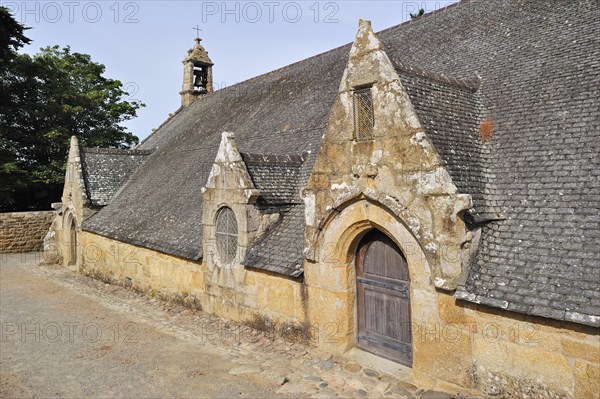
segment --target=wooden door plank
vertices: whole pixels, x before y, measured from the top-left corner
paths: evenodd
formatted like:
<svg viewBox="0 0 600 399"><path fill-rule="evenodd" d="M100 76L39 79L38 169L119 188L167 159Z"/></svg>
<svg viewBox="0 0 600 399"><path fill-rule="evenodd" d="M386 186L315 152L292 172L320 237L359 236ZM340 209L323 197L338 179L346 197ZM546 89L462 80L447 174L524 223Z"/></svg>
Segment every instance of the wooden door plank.
<svg viewBox="0 0 600 399"><path fill-rule="evenodd" d="M377 231L373 231L365 236L359 245L356 258L358 329L358 346L379 355L406 365L412 365L412 341L408 266L405 258L393 241L383 234Z"/></svg>

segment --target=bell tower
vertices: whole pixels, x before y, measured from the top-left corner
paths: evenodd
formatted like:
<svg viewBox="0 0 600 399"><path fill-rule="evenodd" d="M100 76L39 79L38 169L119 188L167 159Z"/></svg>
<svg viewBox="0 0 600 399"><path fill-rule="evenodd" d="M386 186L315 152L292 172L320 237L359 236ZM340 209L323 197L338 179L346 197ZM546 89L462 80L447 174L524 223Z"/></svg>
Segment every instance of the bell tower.
<svg viewBox="0 0 600 399"><path fill-rule="evenodd" d="M212 72L212 68L213 64L208 55L208 53L200 43L201 39L198 37L195 39L196 43L192 49L189 49L186 58L182 61L184 65L184 77L182 90L180 93L182 106L187 106L194 102L200 96L209 93L213 91Z"/></svg>

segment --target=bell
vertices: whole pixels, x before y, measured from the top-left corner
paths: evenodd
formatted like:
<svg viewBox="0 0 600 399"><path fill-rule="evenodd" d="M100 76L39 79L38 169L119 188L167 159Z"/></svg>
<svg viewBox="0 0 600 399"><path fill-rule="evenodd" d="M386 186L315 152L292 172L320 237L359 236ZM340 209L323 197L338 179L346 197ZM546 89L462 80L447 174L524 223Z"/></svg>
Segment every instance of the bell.
<svg viewBox="0 0 600 399"><path fill-rule="evenodd" d="M203 80L201 75L196 75L194 79L194 87L203 87Z"/></svg>

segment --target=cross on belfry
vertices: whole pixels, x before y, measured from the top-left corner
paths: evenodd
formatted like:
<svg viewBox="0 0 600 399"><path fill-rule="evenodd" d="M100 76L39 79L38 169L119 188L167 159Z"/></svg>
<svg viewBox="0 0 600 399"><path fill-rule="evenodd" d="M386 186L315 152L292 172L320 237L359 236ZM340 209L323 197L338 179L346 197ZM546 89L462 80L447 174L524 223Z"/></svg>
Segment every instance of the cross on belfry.
<svg viewBox="0 0 600 399"><path fill-rule="evenodd" d="M200 28L199 27L197 24L196 27L192 28L197 31L197 39L199 39L199 32L203 30Z"/></svg>

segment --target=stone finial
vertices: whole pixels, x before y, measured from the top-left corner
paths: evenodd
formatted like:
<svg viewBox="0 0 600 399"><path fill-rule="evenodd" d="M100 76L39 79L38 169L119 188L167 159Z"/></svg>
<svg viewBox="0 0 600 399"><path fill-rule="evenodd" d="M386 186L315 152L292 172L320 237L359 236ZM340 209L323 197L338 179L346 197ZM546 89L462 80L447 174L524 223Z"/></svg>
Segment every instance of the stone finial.
<svg viewBox="0 0 600 399"><path fill-rule="evenodd" d="M339 88L339 93L358 88L371 86L378 82L390 82L398 79L397 74L385 51L383 46L372 29L370 20L360 20L359 21L359 27L349 53L349 57L348 64L344 72Z"/></svg>
<svg viewBox="0 0 600 399"><path fill-rule="evenodd" d="M217 154L214 162L238 162L243 161L237 147L235 140L235 136L233 132L223 132L221 136L221 140Z"/></svg>
<svg viewBox="0 0 600 399"><path fill-rule="evenodd" d="M371 26L371 20L365 20L359 19L359 28L352 47L350 54L351 57L359 55L362 53L377 50L382 50L383 46L379 40L376 36Z"/></svg>
<svg viewBox="0 0 600 399"><path fill-rule="evenodd" d="M237 147L234 134L231 132L223 132L221 136L221 141L210 173L203 191L204 196L211 189L220 189L235 190L244 196L244 203L255 201L260 194L255 188L246 166ZM215 193L208 193L209 196Z"/></svg>

